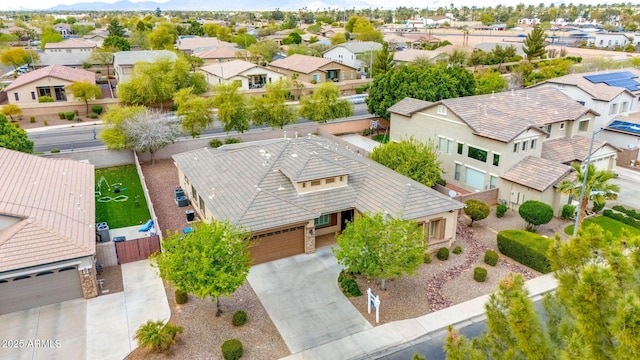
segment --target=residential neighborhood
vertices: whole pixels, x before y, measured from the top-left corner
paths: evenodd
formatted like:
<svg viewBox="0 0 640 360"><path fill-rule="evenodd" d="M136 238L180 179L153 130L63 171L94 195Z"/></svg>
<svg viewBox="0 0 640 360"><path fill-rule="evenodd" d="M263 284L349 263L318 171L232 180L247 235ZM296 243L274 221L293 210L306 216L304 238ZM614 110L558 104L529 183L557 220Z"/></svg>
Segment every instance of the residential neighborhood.
<svg viewBox="0 0 640 360"><path fill-rule="evenodd" d="M71 9L55 0L48 9L0 11L0 323L0 358L137 359L191 358L224 359L439 359L529 357L633 358L640 355L636 321L640 249L640 7L635 4L507 6L398 7L393 10L346 4L344 8L254 9L211 9L211 5L174 2L134 4L128 1L110 4L91 1ZM543 297L547 316L539 314Z"/></svg>

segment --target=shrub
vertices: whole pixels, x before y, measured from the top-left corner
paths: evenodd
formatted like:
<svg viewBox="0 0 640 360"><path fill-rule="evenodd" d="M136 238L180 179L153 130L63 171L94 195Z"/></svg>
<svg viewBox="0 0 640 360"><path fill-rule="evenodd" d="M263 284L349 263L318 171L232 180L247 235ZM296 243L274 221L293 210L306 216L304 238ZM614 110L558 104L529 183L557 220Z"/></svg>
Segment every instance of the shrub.
<svg viewBox="0 0 640 360"><path fill-rule="evenodd" d="M229 144L240 143L243 141L239 138L235 138L232 137L225 139L225 144Z"/></svg>
<svg viewBox="0 0 640 360"><path fill-rule="evenodd" d="M217 148L223 145L223 142L220 140L216 138L214 138L209 142L209 146L213 148Z"/></svg>
<svg viewBox="0 0 640 360"><path fill-rule="evenodd" d="M59 153L60 151L61 150L57 148L53 148L49 151L52 153Z"/></svg>
<svg viewBox="0 0 640 360"><path fill-rule="evenodd" d="M73 120L75 117L75 113L71 111L69 112L65 112L64 115L65 119L69 120Z"/></svg>
<svg viewBox="0 0 640 360"><path fill-rule="evenodd" d="M562 208L561 214L561 218L566 220L575 218L574 217L576 212L576 208L575 205L568 204L564 204Z"/></svg>
<svg viewBox="0 0 640 360"><path fill-rule="evenodd" d="M637 220L632 217L627 216L623 214L613 212L613 211L608 209L603 212L603 215L633 227L640 229L640 221Z"/></svg>
<svg viewBox="0 0 640 360"><path fill-rule="evenodd" d="M601 211L605 206L605 202L600 203L600 202L595 201L593 202L592 211L595 213L597 213Z"/></svg>
<svg viewBox="0 0 640 360"><path fill-rule="evenodd" d="M188 302L188 293L183 290L179 289L176 289L174 293L175 297L175 302L178 304L184 304Z"/></svg>
<svg viewBox="0 0 640 360"><path fill-rule="evenodd" d="M481 201L472 199L466 201L464 209L465 214L469 216L471 219L469 226L472 226L474 221L484 220L489 214L490 210L489 206L485 203Z"/></svg>
<svg viewBox="0 0 640 360"><path fill-rule="evenodd" d="M632 209L626 209L624 206L620 205L616 205L612 207L615 210L623 213L628 216L629 216L638 220L640 220L640 213L639 213Z"/></svg>
<svg viewBox="0 0 640 360"><path fill-rule="evenodd" d="M140 346L157 352L162 352L168 349L174 343L174 339L177 333L182 333L183 329L182 327L162 322L164 321L155 321L149 320L138 328L134 337L138 342Z"/></svg>
<svg viewBox="0 0 640 360"><path fill-rule="evenodd" d="M344 270L339 274L338 281L344 295L348 297L354 297L361 296L362 293L355 279L355 274L351 273Z"/></svg>
<svg viewBox="0 0 640 360"><path fill-rule="evenodd" d="M48 121L46 120L44 120L43 123L44 126L48 126Z"/></svg>
<svg viewBox="0 0 640 360"><path fill-rule="evenodd" d="M221 348L223 356L225 360L237 360L241 358L243 354L243 347L241 342L237 339L229 339L222 344Z"/></svg>
<svg viewBox="0 0 640 360"><path fill-rule="evenodd" d="M499 256L497 252L491 250L487 250L485 253L484 260L485 263L491 266L496 266L498 262Z"/></svg>
<svg viewBox="0 0 640 360"><path fill-rule="evenodd" d="M54 102L54 99L50 96L42 96L38 97L38 102L41 103L49 103Z"/></svg>
<svg viewBox="0 0 640 360"><path fill-rule="evenodd" d="M91 111L96 114L99 115L103 112L103 107L98 105L95 105L91 107Z"/></svg>
<svg viewBox="0 0 640 360"><path fill-rule="evenodd" d="M430 253L426 253L424 254L424 258L423 262L426 264L431 264L432 262L431 256Z"/></svg>
<svg viewBox="0 0 640 360"><path fill-rule="evenodd" d="M178 110L179 106L177 104L173 104L171 107L171 111L175 112L176 111Z"/></svg>
<svg viewBox="0 0 640 360"><path fill-rule="evenodd" d="M313 79L309 82L312 84L317 84L317 80Z"/></svg>
<svg viewBox="0 0 640 360"><path fill-rule="evenodd" d="M59 119L64 120L65 118L65 114L64 112L60 112L58 113Z"/></svg>
<svg viewBox="0 0 640 360"><path fill-rule="evenodd" d="M87 116L88 118L92 119L96 119L100 116L98 114L94 113L89 113Z"/></svg>
<svg viewBox="0 0 640 360"><path fill-rule="evenodd" d="M445 247L440 247L442 248L439 248L436 254L436 256L439 260L444 261L448 260L449 256L449 249Z"/></svg>
<svg viewBox="0 0 640 360"><path fill-rule="evenodd" d="M79 122L83 121L82 120L82 118L77 116L72 120Z"/></svg>
<svg viewBox="0 0 640 360"><path fill-rule="evenodd" d="M356 94L361 94L365 91L360 87L356 87L355 90Z"/></svg>
<svg viewBox="0 0 640 360"><path fill-rule="evenodd" d="M462 250L461 246L457 246L453 249L453 253L457 255L462 253L463 250Z"/></svg>
<svg viewBox="0 0 640 360"><path fill-rule="evenodd" d="M552 207L545 203L533 200L529 200L521 204L518 211L521 217L527 222L526 229L527 231L536 232L537 228L541 225L549 223L553 217L553 211Z"/></svg>
<svg viewBox="0 0 640 360"><path fill-rule="evenodd" d="M36 121L35 117L34 116L30 116L30 123L35 123Z"/></svg>
<svg viewBox="0 0 640 360"><path fill-rule="evenodd" d="M508 209L508 208L506 205L502 204L498 204L496 208L496 217L501 218L504 216Z"/></svg>
<svg viewBox="0 0 640 360"><path fill-rule="evenodd" d="M501 253L529 267L542 273L546 273L551 272L549 260L547 257L547 252L552 241L549 239L533 233L521 230L503 230L498 233L497 238L497 244Z"/></svg>
<svg viewBox="0 0 640 360"><path fill-rule="evenodd" d="M362 135L364 136L368 136L372 134L373 132L373 130L371 128L367 128L363 130L363 134Z"/></svg>
<svg viewBox="0 0 640 360"><path fill-rule="evenodd" d="M232 319L232 324L235 326L240 326L244 325L247 321L247 315L245 311L239 310L233 314Z"/></svg>
<svg viewBox="0 0 640 360"><path fill-rule="evenodd" d="M475 281L480 282L485 282L487 277L487 271L485 268L481 267L475 267L473 277Z"/></svg>

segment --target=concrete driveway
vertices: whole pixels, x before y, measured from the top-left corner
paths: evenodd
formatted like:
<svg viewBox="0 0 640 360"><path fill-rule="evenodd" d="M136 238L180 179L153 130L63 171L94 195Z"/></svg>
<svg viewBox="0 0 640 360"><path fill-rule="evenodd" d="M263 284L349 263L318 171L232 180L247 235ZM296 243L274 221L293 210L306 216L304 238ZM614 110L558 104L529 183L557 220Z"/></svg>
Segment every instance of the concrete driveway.
<svg viewBox="0 0 640 360"><path fill-rule="evenodd" d="M0 322L0 359L64 359L121 360L137 347L137 343L132 337L139 326L149 320L169 320L170 310L162 281L146 260L122 265L124 291L91 299L77 299L32 309L1 315Z"/></svg>
<svg viewBox="0 0 640 360"><path fill-rule="evenodd" d="M316 254L303 254L254 266L250 270L248 280L280 333L292 354L349 336L373 327L344 296L338 287L337 277L341 269L331 251L329 245L317 250Z"/></svg>
<svg viewBox="0 0 640 360"><path fill-rule="evenodd" d="M638 199L640 199L640 170L629 169L621 167L617 167L616 170L618 177L611 180L611 182L620 186L620 190L618 198L616 201L608 201L608 204L619 203L629 208L633 208L637 209L640 205L638 203Z"/></svg>

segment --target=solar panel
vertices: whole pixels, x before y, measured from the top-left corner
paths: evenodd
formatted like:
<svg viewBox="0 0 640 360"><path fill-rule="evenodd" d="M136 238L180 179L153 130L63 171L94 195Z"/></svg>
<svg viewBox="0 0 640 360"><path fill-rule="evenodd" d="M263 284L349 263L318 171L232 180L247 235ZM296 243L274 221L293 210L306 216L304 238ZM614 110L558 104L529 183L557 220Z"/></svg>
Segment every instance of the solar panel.
<svg viewBox="0 0 640 360"><path fill-rule="evenodd" d="M610 86L623 87L631 91L637 91L640 87L640 83L634 79L638 78L638 76L628 71L618 72L592 75L584 76L584 78L595 84L600 83L604 83Z"/></svg>
<svg viewBox="0 0 640 360"><path fill-rule="evenodd" d="M640 135L640 125L635 123L627 122L619 120L614 120L612 123L607 126L608 129L617 130L626 132L631 133L636 135Z"/></svg>
<svg viewBox="0 0 640 360"><path fill-rule="evenodd" d="M637 81L633 80L626 79L622 80L618 80L606 81L605 83L610 86L623 87L627 89L627 90L634 91L638 90L638 86L640 85Z"/></svg>

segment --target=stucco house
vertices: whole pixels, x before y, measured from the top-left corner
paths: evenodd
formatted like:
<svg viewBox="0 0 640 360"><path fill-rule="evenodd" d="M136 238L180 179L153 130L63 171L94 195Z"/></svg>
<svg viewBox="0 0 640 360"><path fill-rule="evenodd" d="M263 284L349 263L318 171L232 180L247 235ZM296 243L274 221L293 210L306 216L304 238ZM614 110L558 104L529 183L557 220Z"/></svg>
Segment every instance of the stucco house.
<svg viewBox="0 0 640 360"><path fill-rule="evenodd" d="M168 50L143 50L141 51L122 51L113 54L113 66L116 79L119 83L126 82L130 80L134 65L139 62L143 62L152 63L163 58L167 58L171 61L175 61L177 57L176 53Z"/></svg>
<svg viewBox="0 0 640 360"><path fill-rule="evenodd" d="M237 48L237 44L222 41L217 38L201 37L196 36L194 37L181 37L176 41L175 48L187 54L192 54L198 50L195 49L210 49L226 47L231 48Z"/></svg>
<svg viewBox="0 0 640 360"><path fill-rule="evenodd" d="M588 41L588 45L594 45L599 48L614 48L621 47L623 48L630 44L631 44L631 39L626 34L622 33L596 33L595 38Z"/></svg>
<svg viewBox="0 0 640 360"><path fill-rule="evenodd" d="M555 191L554 186L570 172L570 162L586 160L595 117L599 114L583 106L556 89L538 88L487 95L473 96L442 100L435 103L407 98L390 107L391 119L390 139L395 142L412 136L422 141L433 141L439 152L444 172L443 177L448 183L470 192L498 188L498 198L515 210L525 200L540 200L552 205L557 213L568 199ZM595 139L591 161L600 169L614 170L618 149L599 139Z"/></svg>
<svg viewBox="0 0 640 360"><path fill-rule="evenodd" d="M413 62L419 59L425 59L434 62L443 61L447 60L449 56L448 51L451 49L447 46L436 50L429 50L409 49L401 51L397 51L393 53L393 58L396 63L401 64L405 64Z"/></svg>
<svg viewBox="0 0 640 360"><path fill-rule="evenodd" d="M640 166L640 111L626 116L616 116L605 128L600 135L602 139L622 150L618 157L618 164L636 166Z"/></svg>
<svg viewBox="0 0 640 360"><path fill-rule="evenodd" d="M66 87L76 81L83 81L95 84L95 74L89 71L67 67L59 65L51 65L44 68L38 69L20 76L3 90L7 93L9 104L19 104L38 103L38 98L42 96L48 96L52 97L54 101L67 102L75 101L71 93L66 93Z"/></svg>
<svg viewBox="0 0 640 360"><path fill-rule="evenodd" d="M640 112L640 71L633 68L621 70L571 74L547 80L541 83L532 86L531 88L553 88L557 89L586 107L594 110L600 114L595 119L594 129L599 129L605 127L617 116L627 116L631 113Z"/></svg>
<svg viewBox="0 0 640 360"><path fill-rule="evenodd" d="M298 54L294 54L285 58L276 60L269 63L268 68L283 74L289 78L292 78L293 74L297 73L300 81L312 83L319 83L329 81L339 82L339 81L360 79L360 77L356 68L343 64L338 63L329 59Z"/></svg>
<svg viewBox="0 0 640 360"><path fill-rule="evenodd" d="M205 65L213 64L235 60L237 58L236 53L241 49L229 47L221 47L212 49L200 51L193 54L193 56L203 59Z"/></svg>
<svg viewBox="0 0 640 360"><path fill-rule="evenodd" d="M232 61L212 64L201 67L198 71L204 74L207 81L212 86L231 83L237 83L241 86L238 89L245 90L261 88L270 83L286 78L283 74L244 60L234 60Z"/></svg>
<svg viewBox="0 0 640 360"><path fill-rule="evenodd" d="M63 52L76 54L89 53L97 48L97 43L77 38L72 38L60 42L54 43L49 43L45 44L44 53L58 53Z"/></svg>
<svg viewBox="0 0 640 360"><path fill-rule="evenodd" d="M361 72L365 71L366 63L361 58L362 56L373 57L373 52L381 50L382 46L380 43L371 41L353 41L336 45L325 51L322 54L325 59L329 59L335 62L349 66L357 69Z"/></svg>
<svg viewBox="0 0 640 360"><path fill-rule="evenodd" d="M96 246L94 188L94 167L90 164L68 159L50 159L6 149L0 148L0 227L0 314L22 310L82 297L90 298L98 296L94 257Z"/></svg>
<svg viewBox="0 0 640 360"><path fill-rule="evenodd" d="M355 212L385 213L389 216L401 216L406 219L414 219L425 228L425 237L432 250L440 246L450 246L454 240L458 211L463 204L325 139L311 135L303 138L286 138L215 149L205 148L174 155L181 186L190 199L199 217L205 221L228 220L251 231L258 244L250 249L254 264L305 253L313 253L321 237L331 236L344 229L348 221L353 221Z"/></svg>

